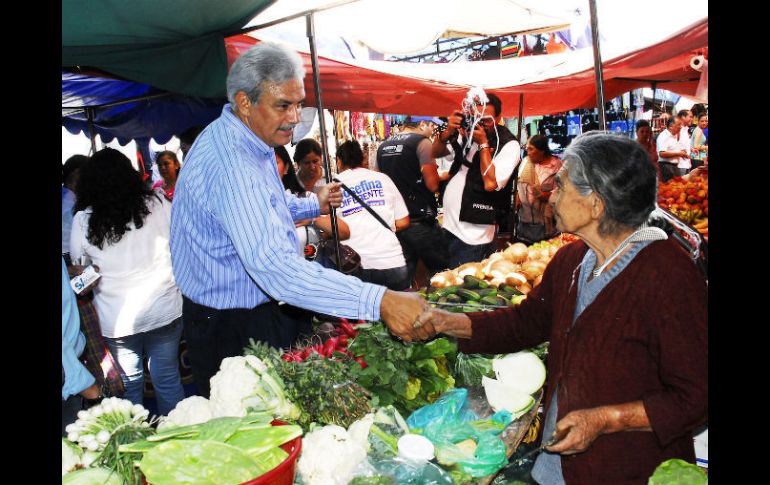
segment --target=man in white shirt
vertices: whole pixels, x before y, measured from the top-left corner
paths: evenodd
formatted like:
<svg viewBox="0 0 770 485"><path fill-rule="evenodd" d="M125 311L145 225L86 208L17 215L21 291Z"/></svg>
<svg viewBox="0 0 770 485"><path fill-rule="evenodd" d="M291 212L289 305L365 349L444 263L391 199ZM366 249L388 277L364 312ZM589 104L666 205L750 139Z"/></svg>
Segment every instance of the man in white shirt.
<svg viewBox="0 0 770 485"><path fill-rule="evenodd" d="M687 169L681 168L686 162L689 167L689 155L687 149L689 141L685 147L679 140L679 135L682 127L680 117L669 118L666 122L666 129L659 134L656 141L656 147L658 154L658 164L660 168L662 182L665 182L676 176L680 176L685 174Z"/></svg>
<svg viewBox="0 0 770 485"><path fill-rule="evenodd" d="M677 113L677 117L680 121L681 125L681 129L678 136L678 139L680 143L685 149L687 153L687 158L681 160L678 166L681 175L683 175L690 171L692 167L691 158L691 135L690 128L692 124L693 116L692 112L689 110L681 110Z"/></svg>
<svg viewBox="0 0 770 485"><path fill-rule="evenodd" d="M450 267L454 268L467 262L481 261L496 250L497 212L503 204L511 204L510 195L504 196L512 174L520 159L520 146L514 135L504 126L500 125L502 106L500 99L495 94L487 94L489 102L481 106L481 116L472 128L470 145L466 142L462 146L454 139L460 132L464 113L456 111L448 117L448 127L434 140L433 157L445 156L448 152L447 143L452 143L456 156L450 172L450 179L443 197L444 216L443 225L449 249Z"/></svg>

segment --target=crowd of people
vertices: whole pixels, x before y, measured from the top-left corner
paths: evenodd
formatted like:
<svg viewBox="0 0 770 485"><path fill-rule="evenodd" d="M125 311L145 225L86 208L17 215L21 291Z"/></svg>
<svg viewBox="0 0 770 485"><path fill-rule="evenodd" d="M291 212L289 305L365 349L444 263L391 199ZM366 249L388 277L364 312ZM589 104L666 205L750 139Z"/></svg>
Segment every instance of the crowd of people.
<svg viewBox="0 0 770 485"><path fill-rule="evenodd" d="M305 98L303 64L297 53L266 41L245 52L231 67L226 83L228 101L220 115L184 148L183 166L174 151L162 151L155 157L162 180L149 187L123 154L107 147L88 157L78 155L64 164L62 192L62 429L85 403L104 394L104 378L78 362L88 338L105 344L119 368L125 399L143 403L146 360L162 416L184 398L178 364L179 341L184 338L198 394L208 398L210 380L224 358L241 354L251 338L284 349L311 333L313 314L357 320L383 320L394 336L406 342L430 339L440 332L457 338L463 352L507 353L550 341L544 441L556 433L562 440L538 458L534 474L541 483L633 483L669 456L694 460L690 432L707 421L706 286L688 256L653 222L657 183L707 164L708 117L702 113L689 134L690 111L678 113L654 142L649 123L637 123L637 141L595 131L576 137L561 159L551 152L547 137L535 134L524 145L501 123L502 101L491 92L479 104L471 126L462 110L449 113L445 119L409 115L398 132L378 147L377 170L370 170L358 141L346 141L335 148L336 178L325 173L323 148L312 137L297 142L292 158L287 150ZM517 220L514 237L529 244L568 231L582 240L557 253L537 287L520 306L488 313L456 314L433 308L411 289L428 283L416 277L419 260L431 274L489 257L495 250L501 218L509 217L513 199ZM325 247L342 241L361 257L358 277L339 272L324 257ZM95 308L100 334L83 333L77 300L88 299ZM75 295L69 279L91 264L101 278ZM648 291L638 286L638 281L655 281Z"/></svg>

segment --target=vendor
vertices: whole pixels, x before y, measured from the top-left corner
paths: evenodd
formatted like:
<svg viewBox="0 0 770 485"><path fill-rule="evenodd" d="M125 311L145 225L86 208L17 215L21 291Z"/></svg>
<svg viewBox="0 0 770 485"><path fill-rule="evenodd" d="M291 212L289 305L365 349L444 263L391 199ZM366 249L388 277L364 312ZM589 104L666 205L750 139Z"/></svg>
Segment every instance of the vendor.
<svg viewBox="0 0 770 485"><path fill-rule="evenodd" d="M673 457L695 462L692 432L708 420L707 285L686 253L661 229L646 224L656 205L656 174L643 148L633 141L605 133L593 132L578 136L567 149L556 183L555 210L558 230L574 234L582 239L559 250L547 267L542 281L520 305L491 312L460 314L429 308L414 325L458 338L460 350L465 353L505 353L523 350L549 340L548 380L543 438L545 444L556 434L562 439L539 455L531 475L541 484L578 483L645 484L658 464Z"/></svg>

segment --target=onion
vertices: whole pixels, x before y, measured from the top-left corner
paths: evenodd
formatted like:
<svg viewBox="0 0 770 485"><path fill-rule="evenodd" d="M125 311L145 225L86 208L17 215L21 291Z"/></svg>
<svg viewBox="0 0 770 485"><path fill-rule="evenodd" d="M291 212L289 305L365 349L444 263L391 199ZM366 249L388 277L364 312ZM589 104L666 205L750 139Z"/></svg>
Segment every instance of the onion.
<svg viewBox="0 0 770 485"><path fill-rule="evenodd" d="M527 247L524 243L518 242L511 245L505 249L503 253L506 258L511 261L515 263L521 263L526 260L528 255L528 251Z"/></svg>
<svg viewBox="0 0 770 485"><path fill-rule="evenodd" d="M479 278L484 278L484 273L482 270L483 266L482 263L470 262L471 263L466 263L458 267L455 271L457 276L462 278L467 275L470 275Z"/></svg>
<svg viewBox="0 0 770 485"><path fill-rule="evenodd" d="M506 284L506 280L504 278L498 277L494 277L488 282L493 286L498 287L501 285Z"/></svg>
<svg viewBox="0 0 770 485"><path fill-rule="evenodd" d="M523 274L516 272L511 272L506 275L505 280L506 284L517 287L522 284L527 284L527 278Z"/></svg>
<svg viewBox="0 0 770 485"><path fill-rule="evenodd" d="M534 280L532 284L533 287L537 286L541 283L543 275L541 274L542 275L538 275Z"/></svg>
<svg viewBox="0 0 770 485"><path fill-rule="evenodd" d="M526 295L532 290L532 286L527 283L525 283L518 286L517 287L517 288L522 294Z"/></svg>
<svg viewBox="0 0 770 485"><path fill-rule="evenodd" d="M513 272L517 271L519 269L519 265L516 264L507 259L499 259L490 265L489 273L486 273L494 278L500 278L504 279L507 274Z"/></svg>
<svg viewBox="0 0 770 485"><path fill-rule="evenodd" d="M524 263L521 268L521 272L526 276L528 280L533 280L544 272L547 263L543 261L537 260L531 260Z"/></svg>

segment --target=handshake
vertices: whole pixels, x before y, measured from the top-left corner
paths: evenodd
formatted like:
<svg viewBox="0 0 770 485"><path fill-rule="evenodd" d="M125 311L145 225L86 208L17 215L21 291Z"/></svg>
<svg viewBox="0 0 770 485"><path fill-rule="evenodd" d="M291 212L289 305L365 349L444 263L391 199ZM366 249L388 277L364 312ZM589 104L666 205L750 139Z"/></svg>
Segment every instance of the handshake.
<svg viewBox="0 0 770 485"><path fill-rule="evenodd" d="M415 293L386 290L381 303L381 317L391 332L398 338L406 342L421 341L429 339L440 333L461 338L469 338L471 334L470 320L465 314L453 313L431 307L427 301Z"/></svg>

